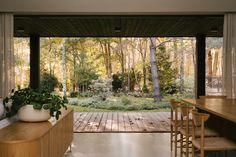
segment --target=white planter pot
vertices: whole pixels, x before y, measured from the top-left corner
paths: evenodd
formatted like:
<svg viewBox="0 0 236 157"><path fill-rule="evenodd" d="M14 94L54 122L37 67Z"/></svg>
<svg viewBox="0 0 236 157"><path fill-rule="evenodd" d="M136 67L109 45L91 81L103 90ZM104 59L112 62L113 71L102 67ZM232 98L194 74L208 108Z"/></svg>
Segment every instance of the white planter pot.
<svg viewBox="0 0 236 157"><path fill-rule="evenodd" d="M33 105L26 105L22 107L21 107L18 112L17 115L19 119L19 120L27 122L39 122L46 121L50 119L50 110L43 110L45 109L38 110L33 108Z"/></svg>

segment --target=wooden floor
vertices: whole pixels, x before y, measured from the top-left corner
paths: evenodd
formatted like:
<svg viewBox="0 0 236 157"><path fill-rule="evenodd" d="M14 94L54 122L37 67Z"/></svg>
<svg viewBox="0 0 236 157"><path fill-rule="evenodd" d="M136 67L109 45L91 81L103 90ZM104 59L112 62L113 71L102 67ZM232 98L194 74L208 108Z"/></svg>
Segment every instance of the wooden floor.
<svg viewBox="0 0 236 157"><path fill-rule="evenodd" d="M74 132L82 133L86 133L107 132L133 132L131 133L138 132L148 132L146 133L155 132L169 132L170 130L170 122L169 124L170 117L170 113L168 112L75 112L74 115Z"/></svg>

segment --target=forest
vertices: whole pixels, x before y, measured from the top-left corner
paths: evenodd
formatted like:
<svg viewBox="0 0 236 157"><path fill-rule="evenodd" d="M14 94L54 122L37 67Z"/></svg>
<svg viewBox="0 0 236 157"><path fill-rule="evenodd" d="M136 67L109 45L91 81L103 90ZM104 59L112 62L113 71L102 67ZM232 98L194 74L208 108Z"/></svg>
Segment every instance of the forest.
<svg viewBox="0 0 236 157"><path fill-rule="evenodd" d="M150 105L156 107L155 102L166 102L170 97L179 98L194 97L194 93L195 53L195 38L186 37L182 38L157 38L40 38L40 59L41 87L67 96L76 98L76 100L71 99L71 104L77 105L82 104L87 107L90 102L97 101L94 97L98 97L102 100L111 100L115 97L121 97L121 104L142 102L134 99L137 98L147 98ZM208 93L219 94L221 91L221 83L222 70L221 66L222 54L222 38L207 38L206 46L206 88ZM29 86L29 38L15 38L14 40L16 83L17 88L24 88ZM93 104L95 108L100 105L100 108L104 108L104 104ZM115 107L110 104L110 108Z"/></svg>

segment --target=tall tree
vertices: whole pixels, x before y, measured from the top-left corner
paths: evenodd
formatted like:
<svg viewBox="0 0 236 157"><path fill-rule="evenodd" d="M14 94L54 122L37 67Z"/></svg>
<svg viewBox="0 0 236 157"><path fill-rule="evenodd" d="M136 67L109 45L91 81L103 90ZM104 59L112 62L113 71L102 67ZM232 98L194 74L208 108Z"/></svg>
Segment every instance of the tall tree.
<svg viewBox="0 0 236 157"><path fill-rule="evenodd" d="M107 77L110 78L111 78L112 72L111 57L112 53L111 46L112 39L104 38L97 38L97 40L96 38L97 42L99 42L101 49L102 55L104 60L106 71Z"/></svg>
<svg viewBox="0 0 236 157"><path fill-rule="evenodd" d="M210 49L207 54L207 60L208 72L207 76L208 74L208 85L209 83L212 88L212 75L213 71L212 66L212 54Z"/></svg>
<svg viewBox="0 0 236 157"><path fill-rule="evenodd" d="M213 76L216 76L217 75L218 65L219 51L219 49L215 49L214 59L213 66Z"/></svg>
<svg viewBox="0 0 236 157"><path fill-rule="evenodd" d="M66 51L65 44L67 39L64 39L61 44L62 52L61 50L62 54L62 68L63 82L63 96L66 97L67 88L66 85L67 84L66 81Z"/></svg>
<svg viewBox="0 0 236 157"><path fill-rule="evenodd" d="M71 78L72 84L72 90L75 91L76 87L76 81L77 77L76 74L77 74L76 72L79 59L79 57L80 53L84 53L85 49L84 48L85 40L87 39L83 38L69 38L67 42L67 60L72 64L71 68L72 66L72 72L73 70L72 76L72 80Z"/></svg>
<svg viewBox="0 0 236 157"><path fill-rule="evenodd" d="M178 68L178 63L179 65L178 58L178 43L177 45L178 41L177 43L177 38L173 38L173 44L174 54L174 58L173 56L174 60L174 68Z"/></svg>
<svg viewBox="0 0 236 157"><path fill-rule="evenodd" d="M149 90L147 88L147 72L146 68L147 69L146 65L147 55L147 39L145 38L140 38L138 39L139 43L139 46L138 51L140 54L142 59L142 63L143 77L143 86L142 90L145 91Z"/></svg>
<svg viewBox="0 0 236 157"><path fill-rule="evenodd" d="M180 89L179 90L182 95L184 91L184 61L185 63L184 58L184 51L183 53L184 49L184 44L183 40L180 40L180 58L179 56L180 62L179 60L180 64L180 76L179 74L180 82Z"/></svg>
<svg viewBox="0 0 236 157"><path fill-rule="evenodd" d="M158 81L158 76L157 63L155 54L156 52L156 38L152 37L151 39L150 37L150 58L151 70L152 78L154 93L154 102L158 103L159 104L161 100L160 93L160 89Z"/></svg>

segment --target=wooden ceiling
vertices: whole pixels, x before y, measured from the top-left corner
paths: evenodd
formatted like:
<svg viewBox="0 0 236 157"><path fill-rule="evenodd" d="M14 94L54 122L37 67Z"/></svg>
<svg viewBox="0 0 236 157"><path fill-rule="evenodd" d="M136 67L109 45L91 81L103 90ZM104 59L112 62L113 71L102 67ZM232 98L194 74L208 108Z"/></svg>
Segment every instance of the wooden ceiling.
<svg viewBox="0 0 236 157"><path fill-rule="evenodd" d="M166 15L158 16L60 16L44 15L40 16L32 15L33 16L25 15L18 15L14 17L14 37L27 37L31 34L37 34L43 37L152 37L192 37L198 34L205 34L209 37L219 37L223 36L223 15L202 15L186 16L180 15L170 16Z"/></svg>

